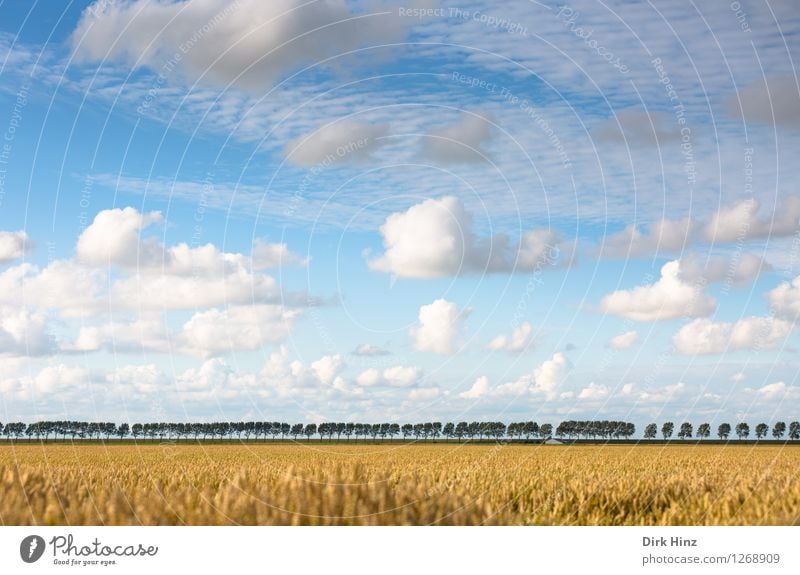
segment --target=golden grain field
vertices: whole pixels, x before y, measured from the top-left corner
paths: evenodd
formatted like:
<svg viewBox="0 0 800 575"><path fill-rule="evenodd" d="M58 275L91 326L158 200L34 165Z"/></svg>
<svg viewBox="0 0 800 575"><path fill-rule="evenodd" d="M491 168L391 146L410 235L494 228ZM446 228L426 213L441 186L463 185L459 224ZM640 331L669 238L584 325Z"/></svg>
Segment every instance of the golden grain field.
<svg viewBox="0 0 800 575"><path fill-rule="evenodd" d="M800 448L772 446L675 446L371 445L272 445L117 446L63 445L0 445L0 523L7 525L35 524L52 525L277 525L632 525L800 524Z"/></svg>

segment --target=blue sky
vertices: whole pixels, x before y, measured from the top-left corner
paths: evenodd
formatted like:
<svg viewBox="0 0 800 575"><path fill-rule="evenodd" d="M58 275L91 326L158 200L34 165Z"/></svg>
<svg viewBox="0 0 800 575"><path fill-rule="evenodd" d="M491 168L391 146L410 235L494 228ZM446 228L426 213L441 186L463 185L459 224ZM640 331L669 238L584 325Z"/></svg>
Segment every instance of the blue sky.
<svg viewBox="0 0 800 575"><path fill-rule="evenodd" d="M354 420L627 418L640 424L657 420L792 419L799 395L796 323L800 309L799 91L795 73L800 19L790 2L739 2L703 6L690 2L426 2L105 1L57 7L47 3L5 2L0 10L0 421L37 418Z"/></svg>

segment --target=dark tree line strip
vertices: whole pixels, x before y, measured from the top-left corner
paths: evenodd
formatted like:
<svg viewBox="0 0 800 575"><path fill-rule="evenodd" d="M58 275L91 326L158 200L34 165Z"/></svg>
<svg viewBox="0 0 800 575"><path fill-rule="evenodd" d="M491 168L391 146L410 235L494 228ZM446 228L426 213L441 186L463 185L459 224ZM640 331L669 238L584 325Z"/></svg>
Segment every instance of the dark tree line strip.
<svg viewBox="0 0 800 575"><path fill-rule="evenodd" d="M635 427L632 423L620 421L575 421L571 420L560 423L556 430L556 435L562 438L566 437L572 439L578 438L589 439L630 439L635 433Z"/></svg>
<svg viewBox="0 0 800 575"><path fill-rule="evenodd" d="M66 421L42 421L28 424L20 422L0 424L0 433L8 440L86 439L91 440L111 439L178 440L182 439L205 440L233 439L242 440L290 439L349 440L355 439L390 440L397 438L420 440L453 439L460 440L547 440L554 436L560 439L609 440L631 439L637 433L634 424L629 422L604 420L580 421L563 421L554 429L550 423L541 424L531 421L506 424L501 422L432 422L412 424L382 423L371 424L363 423L295 423L254 421L244 422L178 423L126 423ZM800 422L794 421L788 425L780 420L771 427L771 436L779 440L785 437L792 440L800 439ZM680 439L692 438L705 439L711 436L711 426L707 423L700 424L695 431L691 423L683 422L676 435ZM659 436L659 428L655 422L645 426L643 438L652 441ZM664 422L661 427L661 437L665 440L671 439L675 431L674 422ZM765 423L755 425L755 439L764 439L770 434L770 426ZM750 434L749 424L742 422L735 426L736 437L746 440ZM731 424L723 423L718 426L716 436L726 441L732 433Z"/></svg>
<svg viewBox="0 0 800 575"><path fill-rule="evenodd" d="M552 425L532 422L513 423L507 426L501 422L469 422L450 423L432 422L412 424L382 423L377 424L355 423L296 423L251 421L246 422L178 423L123 423L118 425L114 423L69 421L43 421L29 424L19 422L0 425L0 430L7 439L44 439L55 438L68 439L103 439L131 437L135 439L239 439L244 440L300 438L310 439L315 438L332 440L368 438L375 440L399 437L428 440L442 437L450 439L498 439L503 438L546 439L552 435Z"/></svg>
<svg viewBox="0 0 800 575"><path fill-rule="evenodd" d="M792 421L788 427L788 437L786 422L778 421L772 426L771 434L774 439L779 440L786 436L792 440L800 439L800 422ZM681 439L693 438L694 426L688 422L683 422L678 430L677 437ZM740 422L735 427L735 433L738 439L747 439L750 435L750 426L745 422ZM723 423L718 426L716 434L719 439L726 440L730 437L733 429L729 423ZM755 426L755 439L765 439L770 433L770 426L765 423L760 423ZM665 440L670 439L675 431L675 423L666 421L661 427L661 435ZM698 426L696 433L697 439L705 439L711 436L711 426L707 422ZM658 427L656 423L652 423L646 426L644 433L644 439L655 439L658 434Z"/></svg>

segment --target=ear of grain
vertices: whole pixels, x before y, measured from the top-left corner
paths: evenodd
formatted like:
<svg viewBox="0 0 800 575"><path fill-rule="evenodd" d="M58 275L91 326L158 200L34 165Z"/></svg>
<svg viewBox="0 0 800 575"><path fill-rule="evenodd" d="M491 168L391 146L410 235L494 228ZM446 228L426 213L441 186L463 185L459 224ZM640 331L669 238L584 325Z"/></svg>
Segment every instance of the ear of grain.
<svg viewBox="0 0 800 575"><path fill-rule="evenodd" d="M241 446L10 445L0 448L0 521L6 525L429 525L533 524L556 525L666 525L800 524L800 485L796 472L800 465L800 449L790 447L658 446L320 445L277 445Z"/></svg>

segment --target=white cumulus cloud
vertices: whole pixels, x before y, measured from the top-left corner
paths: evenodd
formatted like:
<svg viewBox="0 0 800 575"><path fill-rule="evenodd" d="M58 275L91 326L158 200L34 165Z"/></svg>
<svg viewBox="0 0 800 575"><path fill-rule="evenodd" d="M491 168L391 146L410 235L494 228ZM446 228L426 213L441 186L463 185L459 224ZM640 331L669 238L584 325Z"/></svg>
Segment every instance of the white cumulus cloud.
<svg viewBox="0 0 800 575"><path fill-rule="evenodd" d="M702 282L711 283L723 281L739 285L749 283L758 277L762 272L771 271L773 267L757 255L749 253L737 253L729 257L718 255L701 256L697 254L692 254L680 259L679 277L688 282Z"/></svg>
<svg viewBox="0 0 800 575"><path fill-rule="evenodd" d="M45 355L55 350L55 337L50 333L45 314L25 308L0 306L0 357L29 356Z"/></svg>
<svg viewBox="0 0 800 575"><path fill-rule="evenodd" d="M290 251L285 243L271 244L259 239L254 242L251 256L221 251L212 244L193 246L183 243L168 247L153 237L142 237L143 232L152 225L163 222L161 212L142 213L131 207L101 210L79 237L75 248L78 261L91 265L111 265L149 275L157 274L184 277L218 277L267 268L292 265L302 265L307 262Z"/></svg>
<svg viewBox="0 0 800 575"><path fill-rule="evenodd" d="M716 309L716 300L705 294L702 286L686 282L680 278L680 262L676 260L666 263L661 269L661 277L657 282L627 290L616 291L603 297L599 308L605 313L621 316L638 321L652 321L673 319L685 317L700 317L709 315Z"/></svg>
<svg viewBox="0 0 800 575"><path fill-rule="evenodd" d="M782 198L777 205L762 209L760 203L752 198L721 207L705 221L690 218L670 219L665 218L643 226L631 224L622 230L603 239L597 250L600 256L613 258L644 257L657 254L682 252L698 243L727 244L761 239L791 236L800 229L800 196L790 195Z"/></svg>
<svg viewBox="0 0 800 575"><path fill-rule="evenodd" d="M365 344L359 344L352 353L357 356L370 357L382 356L387 355L391 355L391 352L378 346L373 345L364 343Z"/></svg>
<svg viewBox="0 0 800 575"><path fill-rule="evenodd" d="M140 310L173 310L206 308L218 306L270 303L280 300L280 289L273 277L250 273L246 270L241 269L227 276L212 278L197 278L181 276L139 274L116 281L112 286L110 295L112 303L116 308Z"/></svg>
<svg viewBox="0 0 800 575"><path fill-rule="evenodd" d="M102 304L102 289L105 282L101 273L96 270L86 268L70 260L55 260L43 268L27 263L14 266L0 273L0 304L35 307L39 309L56 310L64 317L83 317L96 313Z"/></svg>
<svg viewBox="0 0 800 575"><path fill-rule="evenodd" d="M800 387L794 386L788 386L782 381L781 381L770 384L766 384L763 386L754 390L762 400L793 400L800 399Z"/></svg>
<svg viewBox="0 0 800 575"><path fill-rule="evenodd" d="M686 355L705 354L714 354L743 349L771 349L781 345L791 333L794 327L791 322L775 318L750 316L734 322L715 322L707 318L699 318L682 327L673 337L673 344L679 352Z"/></svg>
<svg viewBox="0 0 800 575"><path fill-rule="evenodd" d="M472 163L486 161L487 153L482 146L490 140L492 133L491 129L494 118L490 113L465 112L457 122L429 132L423 139L422 153L423 159L441 164Z"/></svg>
<svg viewBox="0 0 800 575"><path fill-rule="evenodd" d="M680 252L693 243L698 224L689 218L675 220L663 219L643 227L644 231L638 226L631 224L621 231L604 238L600 246L599 251L602 256L614 258L642 257L657 253Z"/></svg>
<svg viewBox="0 0 800 575"><path fill-rule="evenodd" d="M362 163L370 158L372 153L380 147L382 143L381 138L386 135L388 128L386 124L374 125L345 120L328 124L312 132L304 134L289 142L285 148L285 155L293 164L304 167L342 163Z"/></svg>
<svg viewBox="0 0 800 575"><path fill-rule="evenodd" d="M760 205L756 199L747 199L728 207L722 208L713 216L704 229L704 238L710 242L733 242L764 238L788 236L796 233L800 226L800 196L787 196L782 199L780 205L772 207L759 217Z"/></svg>
<svg viewBox="0 0 800 575"><path fill-rule="evenodd" d="M608 347L613 349L620 350L629 348L638 341L638 334L635 330L631 330L613 337L608 343Z"/></svg>
<svg viewBox="0 0 800 575"><path fill-rule="evenodd" d="M344 364L341 355L337 354L332 356L324 356L317 360L311 363L311 370L315 373L317 377L323 384L327 385L331 384L339 373L344 368Z"/></svg>
<svg viewBox="0 0 800 575"><path fill-rule="evenodd" d="M507 395L517 396L522 395L537 395L542 396L549 400L559 397L559 389L564 382L572 366L564 354L558 352L535 368L532 373L523 375L515 381L502 384L491 390L491 394L500 396Z"/></svg>
<svg viewBox="0 0 800 575"><path fill-rule="evenodd" d="M251 305L247 306L235 306L224 309L212 309L196 313L182 328L181 341L187 348L203 355L211 355L239 350L256 350L267 344L281 341L287 337L295 320L299 315L299 310L290 310L277 305ZM326 373L329 371L319 368Z"/></svg>
<svg viewBox="0 0 800 575"><path fill-rule="evenodd" d="M783 282L766 294L766 297L773 311L780 317L792 321L797 321L800 317L800 276L796 276L791 282Z"/></svg>
<svg viewBox="0 0 800 575"><path fill-rule="evenodd" d="M249 91L262 92L270 88L283 75L305 64L311 64L373 42L383 43L400 40L411 22L376 4L364 17L350 9L344 1L305 2L301 0L237 0L233 3L226 0L160 1L135 0L127 2L99 1L85 9L71 38L78 61L122 61L134 67L148 67L157 73L163 73L164 62L173 62L174 75L190 84L196 81L223 87L233 85Z"/></svg>
<svg viewBox="0 0 800 575"><path fill-rule="evenodd" d="M95 217L92 223L79 236L76 247L78 260L95 265L117 265L131 267L145 267L156 266L163 262L164 252L157 240L150 238L140 242L140 235L143 229L162 221L161 213L157 212L143 214L131 207L102 210Z"/></svg>
<svg viewBox="0 0 800 575"><path fill-rule="evenodd" d="M487 344L487 349L497 351L501 350L513 353L518 353L530 350L533 345L532 333L533 329L529 321L524 323L514 328L510 335L502 334L498 335Z"/></svg>
<svg viewBox="0 0 800 575"><path fill-rule="evenodd" d="M606 385L601 385L591 382L579 392L578 399L585 400L599 400L607 398L610 394L610 390Z"/></svg>
<svg viewBox="0 0 800 575"><path fill-rule="evenodd" d="M177 330L169 329L159 314L146 313L131 321L117 321L96 325L83 325L73 343L62 345L62 350L89 352L103 349L115 352L148 351L166 353L180 353L208 357L232 352L257 350L266 345L281 342L287 337L300 314L299 310L288 309L278 305L261 304L246 306L232 306L225 308L214 308L196 312Z"/></svg>
<svg viewBox="0 0 800 575"><path fill-rule="evenodd" d="M0 231L0 265L20 258L31 251L33 245L25 231L17 231L13 232L5 231Z"/></svg>
<svg viewBox="0 0 800 575"><path fill-rule="evenodd" d="M368 387L376 386L407 387L413 386L419 382L422 374L419 368L411 366L402 366L398 365L381 370L374 368L367 369L360 373L356 378L356 383L361 386Z"/></svg>
<svg viewBox="0 0 800 575"><path fill-rule="evenodd" d="M430 304L421 306L419 310L418 324L410 329L409 333L415 349L423 351L446 355L454 353L458 347L464 319L469 314L469 310L461 310L455 303L442 299L438 299Z"/></svg>
<svg viewBox="0 0 800 575"><path fill-rule="evenodd" d="M272 268L279 268L294 265L304 266L308 264L308 259L301 258L296 254L290 251L286 243L270 243L260 239L256 239L253 245L251 255L252 263L251 265L253 270L260 270Z"/></svg>
<svg viewBox="0 0 800 575"><path fill-rule="evenodd" d="M484 376L479 376L473 384L470 389L459 394L459 397L466 399L477 399L488 394L490 390L490 385L488 377Z"/></svg>
<svg viewBox="0 0 800 575"><path fill-rule="evenodd" d="M391 214L380 228L385 250L383 255L369 261L369 268L407 278L431 278L497 272L528 272L552 266L563 265L571 256L571 246L554 231L542 229L525 232L516 246L511 246L507 237L501 234L484 238L477 237L473 230L472 218L459 199L453 196L446 196L440 199L428 199L402 212Z"/></svg>

